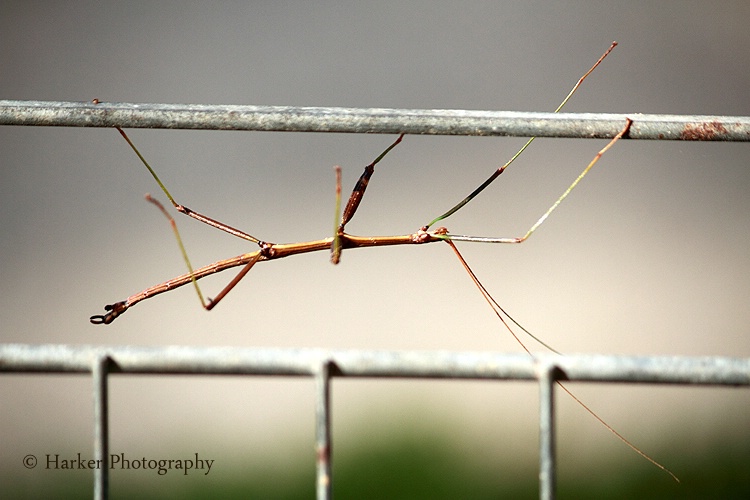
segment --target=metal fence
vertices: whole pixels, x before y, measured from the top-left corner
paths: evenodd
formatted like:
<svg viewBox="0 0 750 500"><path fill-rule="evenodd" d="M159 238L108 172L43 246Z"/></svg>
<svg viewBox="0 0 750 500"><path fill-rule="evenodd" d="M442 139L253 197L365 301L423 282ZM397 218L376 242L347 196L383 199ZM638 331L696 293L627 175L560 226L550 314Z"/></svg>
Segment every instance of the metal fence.
<svg viewBox="0 0 750 500"><path fill-rule="evenodd" d="M0 125L148 128L359 133L496 136L587 138L613 138L623 127L627 117L634 121L625 138L636 139L738 141L750 141L750 117L690 115L508 112L490 111L312 107L101 103L97 100L92 103L0 100Z"/></svg>
<svg viewBox="0 0 750 500"><path fill-rule="evenodd" d="M750 360L720 357L636 357L593 355L535 355L476 352L422 351L329 351L317 349L257 349L222 347L117 347L7 344L0 346L0 372L71 373L91 373L93 380L94 408L94 459L103 465L95 470L95 498L106 498L108 491L108 378L110 374L253 375L314 377L316 384L317 498L330 498L332 489L331 464L331 380L337 377L503 380L535 380L539 383L540 433L540 497L554 499L555 483L554 383L558 380L576 381L741 386L750 386Z"/></svg>
<svg viewBox="0 0 750 500"><path fill-rule="evenodd" d="M524 380L537 380L540 388L540 497L553 499L555 491L554 383L558 380L602 382L750 386L750 359L715 357L649 357L533 355L464 352L280 350L228 348L40 345L0 344L0 373L90 373L93 379L95 414L95 458L105 465L95 470L94 490L96 499L108 497L108 376L113 373L131 374L258 375L314 377L316 384L317 497L329 498L332 492L330 415L331 379L338 377ZM750 117L625 114L568 114L441 110L365 109L261 106L227 106L85 102L0 101L0 125L208 129L450 135L497 135L594 138L613 138L622 128L627 117L633 121L626 138L726 141L750 141Z"/></svg>

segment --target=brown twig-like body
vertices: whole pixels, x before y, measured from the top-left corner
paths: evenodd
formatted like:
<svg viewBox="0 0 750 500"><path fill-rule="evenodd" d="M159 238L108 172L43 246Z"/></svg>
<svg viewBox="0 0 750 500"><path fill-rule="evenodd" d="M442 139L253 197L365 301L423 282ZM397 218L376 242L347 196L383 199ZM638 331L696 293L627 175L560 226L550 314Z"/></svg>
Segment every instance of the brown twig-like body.
<svg viewBox="0 0 750 500"><path fill-rule="evenodd" d="M95 324L109 324L128 309L139 302L168 291L190 284L199 279L239 266L247 266L215 299L209 302L207 309L211 309L226 293L232 287L245 275L256 262L273 260L295 255L330 249L334 238L328 238L306 242L279 244L264 243L262 249L218 261L148 288L129 297L125 300L105 306L106 314L91 316L90 321ZM388 236L355 236L344 233L339 235L342 249L429 243L442 240L445 233L444 227L432 232L419 231L411 235Z"/></svg>

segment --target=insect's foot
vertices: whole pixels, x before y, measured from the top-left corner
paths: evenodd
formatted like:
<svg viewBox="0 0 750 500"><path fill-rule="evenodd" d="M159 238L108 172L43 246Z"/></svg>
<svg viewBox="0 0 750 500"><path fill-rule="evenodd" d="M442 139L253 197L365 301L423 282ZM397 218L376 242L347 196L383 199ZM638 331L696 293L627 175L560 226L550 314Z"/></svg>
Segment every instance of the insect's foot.
<svg viewBox="0 0 750 500"><path fill-rule="evenodd" d="M90 317L90 322L93 324L109 324L113 322L116 318L127 310L129 306L127 305L125 301L121 301L114 304L106 305L104 310L109 312L103 315L95 315Z"/></svg>

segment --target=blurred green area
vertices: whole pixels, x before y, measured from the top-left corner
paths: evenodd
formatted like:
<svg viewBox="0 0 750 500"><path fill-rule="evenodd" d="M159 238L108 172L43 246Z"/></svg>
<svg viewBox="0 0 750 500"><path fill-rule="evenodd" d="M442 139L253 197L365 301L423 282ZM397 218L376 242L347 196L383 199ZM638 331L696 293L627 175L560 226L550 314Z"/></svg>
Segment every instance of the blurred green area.
<svg viewBox="0 0 750 500"><path fill-rule="evenodd" d="M449 436L432 431L410 429L398 431L389 430L368 441L344 439L339 451L335 446L333 464L334 496L340 498L537 498L538 494L536 457L506 456L499 461L488 461ZM558 498L750 498L750 435L717 438L712 444L689 455L670 452L666 444L652 452L680 476L682 482L678 485L665 474L641 459L623 460L604 457L580 457L580 464L561 463L558 475ZM300 444L310 451L303 457L291 457L287 463L262 470L257 467L241 468L238 462L219 466L208 475L194 471L186 476L175 470L159 477L154 471L113 471L110 476L110 498L311 498L315 498L315 474L313 445ZM88 471L27 470L6 464L2 478L4 498L84 498L92 495L92 473Z"/></svg>

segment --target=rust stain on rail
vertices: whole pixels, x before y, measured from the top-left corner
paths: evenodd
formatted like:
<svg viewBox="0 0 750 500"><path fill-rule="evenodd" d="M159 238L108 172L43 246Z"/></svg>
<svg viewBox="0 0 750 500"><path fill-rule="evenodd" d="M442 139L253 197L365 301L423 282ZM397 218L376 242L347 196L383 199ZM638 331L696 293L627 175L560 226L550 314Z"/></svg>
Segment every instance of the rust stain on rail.
<svg viewBox="0 0 750 500"><path fill-rule="evenodd" d="M685 140L698 141L713 140L720 135L725 135L729 132L722 123L717 121L713 121L711 122L689 123L685 125L680 135L680 139Z"/></svg>

